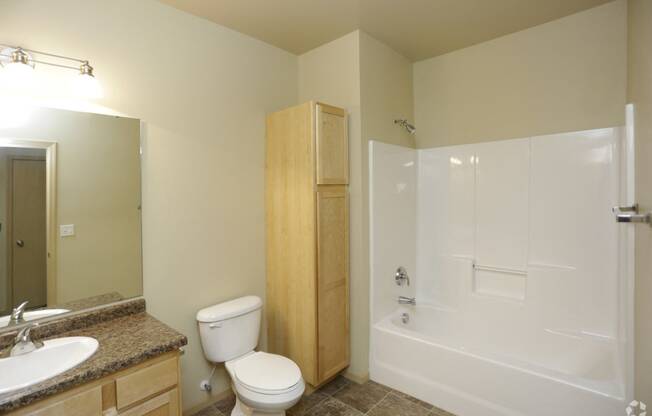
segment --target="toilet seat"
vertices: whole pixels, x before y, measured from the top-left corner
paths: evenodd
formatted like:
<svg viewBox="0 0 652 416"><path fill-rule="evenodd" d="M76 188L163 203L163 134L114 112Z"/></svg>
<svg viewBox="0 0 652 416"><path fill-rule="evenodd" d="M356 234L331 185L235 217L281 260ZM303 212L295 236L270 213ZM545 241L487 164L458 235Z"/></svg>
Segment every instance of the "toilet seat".
<svg viewBox="0 0 652 416"><path fill-rule="evenodd" d="M235 381L246 389L260 394L271 395L280 395L294 390L302 380L300 369L293 361L285 357L279 355L262 352L255 352L233 362L232 365L232 371Z"/></svg>

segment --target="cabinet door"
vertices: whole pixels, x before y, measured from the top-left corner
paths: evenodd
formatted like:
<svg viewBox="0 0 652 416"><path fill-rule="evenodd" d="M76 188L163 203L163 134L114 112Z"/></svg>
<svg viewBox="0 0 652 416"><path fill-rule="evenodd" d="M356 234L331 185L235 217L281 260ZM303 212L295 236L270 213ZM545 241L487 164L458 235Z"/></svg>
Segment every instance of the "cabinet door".
<svg viewBox="0 0 652 416"><path fill-rule="evenodd" d="M323 382L349 365L349 300L348 277L349 271L348 194L345 186L321 186L317 193L318 241L318 366L319 382Z"/></svg>
<svg viewBox="0 0 652 416"><path fill-rule="evenodd" d="M316 113L316 134L317 184L348 184L349 163L348 160L348 139L346 117L345 111L341 109L322 104L317 104Z"/></svg>
<svg viewBox="0 0 652 416"><path fill-rule="evenodd" d="M102 415L102 396L101 387L96 387L65 399L36 411L32 411L25 413L34 416L90 416L94 415L98 416Z"/></svg>
<svg viewBox="0 0 652 416"><path fill-rule="evenodd" d="M116 396L117 408L121 410L144 399L178 384L178 358L174 357L161 362L156 363L132 373L116 378Z"/></svg>

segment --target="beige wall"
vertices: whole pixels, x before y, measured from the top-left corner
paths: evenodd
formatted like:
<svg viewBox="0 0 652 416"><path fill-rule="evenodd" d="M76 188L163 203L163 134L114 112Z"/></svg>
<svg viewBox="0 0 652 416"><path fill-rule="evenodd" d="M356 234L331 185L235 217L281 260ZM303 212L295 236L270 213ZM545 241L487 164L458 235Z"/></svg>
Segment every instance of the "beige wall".
<svg viewBox="0 0 652 416"><path fill-rule="evenodd" d="M617 1L526 30L414 64L414 88L417 135L417 146L421 148L520 137L619 125L623 125L626 84L626 18L627 10L625 0Z"/></svg>
<svg viewBox="0 0 652 416"><path fill-rule="evenodd" d="M644 212L652 212L652 48L652 0L629 0L628 19L629 26L628 47L629 56L628 67L628 101L635 105L636 175L636 199ZM636 398L649 404L652 403L652 233L651 227L637 226L636 230L635 303L635 374Z"/></svg>
<svg viewBox="0 0 652 416"><path fill-rule="evenodd" d="M368 140L372 139L414 147L414 138L392 123L395 118L413 118L412 79L412 65L407 59L364 32L356 31L304 54L299 57L299 101L316 100L345 108L349 114L350 164L350 231L351 263L350 267L351 281L351 365L347 372L353 379L360 380L368 377L369 348L369 255L368 226Z"/></svg>
<svg viewBox="0 0 652 416"><path fill-rule="evenodd" d="M43 108L30 109L26 123L14 128L0 128L0 137L57 142L57 171L56 175L57 197L56 225L71 224L75 225L75 235L70 237L56 237L57 265L56 288L56 305L93 296L116 292L125 297L142 296L141 214L139 210L141 190L140 165L140 122L135 119ZM14 303L22 301L14 298Z"/></svg>
<svg viewBox="0 0 652 416"><path fill-rule="evenodd" d="M405 118L414 123L414 111L412 63L406 58L383 43L364 32L360 32L360 87L362 110L362 135L367 140L375 140L387 143L411 147L415 147L415 136L408 133L402 128L394 124L395 119ZM364 150L368 148L365 142ZM369 162L365 157L364 161Z"/></svg>
<svg viewBox="0 0 652 416"><path fill-rule="evenodd" d="M7 227L7 191L8 179L7 160L5 154L0 152L0 240L0 314L6 314L10 312L10 302L8 290L4 289L9 287L7 264L7 242L8 238Z"/></svg>
<svg viewBox="0 0 652 416"><path fill-rule="evenodd" d="M3 42L90 59L106 92L100 104L116 111L144 120L143 191L143 226L144 292L150 313L189 337L189 345L182 361L184 408L190 408L208 399L208 394L198 390L199 381L209 375L210 365L205 361L197 333L195 314L202 307L245 294L264 296L264 122L266 113L297 103L297 58L293 55L238 33L167 7L154 0L59 0L55 2L34 0L4 0L1 6L0 38ZM229 388L224 370L220 367L213 386L216 394Z"/></svg>
<svg viewBox="0 0 652 416"><path fill-rule="evenodd" d="M410 65L404 58L362 32L355 32L298 57L227 29L181 13L151 0L138 1L60 0L55 3L32 0L4 0L0 38L5 42L91 58L108 94L100 103L112 110L144 119L143 196L144 287L150 313L189 336L190 343L183 361L184 407L189 408L209 398L196 387L209 371L199 343L193 315L200 307L248 293L264 296L263 154L265 113L312 99L343 107L350 113L351 165L351 286L352 376L366 377L368 364L368 256L366 196L366 140L373 139L412 146L412 138L388 123L399 117L416 118L418 148L624 124L626 39L624 0L613 3L502 38L415 64L412 100ZM221 366L213 392L227 390L227 379ZM170 51L194 58L189 60L172 57ZM24 21L30 21L30 31L24 31Z"/></svg>
<svg viewBox="0 0 652 416"><path fill-rule="evenodd" d="M351 364L347 372L355 378L366 378L368 371L368 300L367 279L364 273L364 260L362 256L365 238L363 232L363 198L361 138L360 85L360 32L356 31L304 54L299 56L299 102L314 100L341 107L347 110L349 119L350 183L350 282Z"/></svg>

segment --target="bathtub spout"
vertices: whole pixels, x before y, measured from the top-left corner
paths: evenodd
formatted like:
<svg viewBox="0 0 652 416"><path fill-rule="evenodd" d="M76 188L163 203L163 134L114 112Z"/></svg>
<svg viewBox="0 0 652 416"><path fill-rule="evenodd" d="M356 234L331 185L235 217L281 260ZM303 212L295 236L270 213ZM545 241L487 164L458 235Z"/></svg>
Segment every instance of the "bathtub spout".
<svg viewBox="0 0 652 416"><path fill-rule="evenodd" d="M416 299L412 297L413 298L403 296L399 296L398 298L398 302L399 304L403 304L416 305Z"/></svg>

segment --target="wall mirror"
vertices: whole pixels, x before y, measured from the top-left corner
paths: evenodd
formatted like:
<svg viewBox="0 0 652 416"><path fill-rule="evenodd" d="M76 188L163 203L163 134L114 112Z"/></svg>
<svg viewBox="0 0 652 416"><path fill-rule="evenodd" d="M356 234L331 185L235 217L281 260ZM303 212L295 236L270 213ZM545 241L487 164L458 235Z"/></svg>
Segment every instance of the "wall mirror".
<svg viewBox="0 0 652 416"><path fill-rule="evenodd" d="M142 295L140 121L135 119L46 108L29 108L17 119L0 126L0 331L10 329L27 321L38 320ZM14 311L21 305L24 310L21 320L17 320L21 309Z"/></svg>

